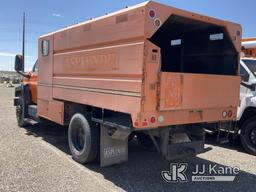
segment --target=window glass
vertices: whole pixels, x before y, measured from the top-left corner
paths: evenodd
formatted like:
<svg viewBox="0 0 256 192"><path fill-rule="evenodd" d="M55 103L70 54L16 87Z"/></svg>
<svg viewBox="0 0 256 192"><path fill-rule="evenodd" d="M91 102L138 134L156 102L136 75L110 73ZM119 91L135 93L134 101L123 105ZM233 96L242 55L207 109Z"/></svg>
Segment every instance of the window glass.
<svg viewBox="0 0 256 192"><path fill-rule="evenodd" d="M250 59L243 59L243 61L251 71L255 74L256 72L256 60Z"/></svg>
<svg viewBox="0 0 256 192"><path fill-rule="evenodd" d="M49 40L43 40L42 43L42 55L44 56L48 56L49 52Z"/></svg>
<svg viewBox="0 0 256 192"><path fill-rule="evenodd" d="M33 68L33 72L37 72L38 70L38 60L37 60L34 65Z"/></svg>

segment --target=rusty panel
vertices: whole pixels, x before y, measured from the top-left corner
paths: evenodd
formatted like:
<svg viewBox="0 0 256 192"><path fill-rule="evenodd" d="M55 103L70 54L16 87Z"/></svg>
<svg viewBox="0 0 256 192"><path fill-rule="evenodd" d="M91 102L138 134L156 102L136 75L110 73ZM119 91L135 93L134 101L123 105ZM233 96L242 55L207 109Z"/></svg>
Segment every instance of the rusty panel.
<svg viewBox="0 0 256 192"><path fill-rule="evenodd" d="M240 76L227 76L200 74L173 73L162 73L161 82L160 106L160 110L188 109L216 108L223 107L233 107L238 106L239 98L238 100L240 85Z"/></svg>
<svg viewBox="0 0 256 192"><path fill-rule="evenodd" d="M143 111L153 111L157 110L158 100L157 94L158 90L158 76L160 68L160 49L152 43L150 41L146 41L145 50L145 63L144 68L145 74L143 88L143 100L144 98L143 105Z"/></svg>
<svg viewBox="0 0 256 192"><path fill-rule="evenodd" d="M182 102L182 76L179 74L162 73L161 77L160 92L160 110L164 110L177 109L181 108Z"/></svg>
<svg viewBox="0 0 256 192"><path fill-rule="evenodd" d="M112 110L126 113L139 112L140 110L140 105L141 99L139 95L138 94L133 96L120 95L117 93L109 93L111 92L106 93L100 92L102 90L90 90L86 90L82 88L66 87L54 87L53 90L53 97L56 99L64 100L93 106Z"/></svg>

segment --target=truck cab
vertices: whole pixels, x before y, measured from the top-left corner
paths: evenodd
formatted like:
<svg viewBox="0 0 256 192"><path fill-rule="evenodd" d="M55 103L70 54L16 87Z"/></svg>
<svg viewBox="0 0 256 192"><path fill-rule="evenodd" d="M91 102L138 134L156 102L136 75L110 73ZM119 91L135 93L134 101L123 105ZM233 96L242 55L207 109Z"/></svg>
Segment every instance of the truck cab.
<svg viewBox="0 0 256 192"><path fill-rule="evenodd" d="M37 105L37 101L38 89L37 90L38 82L38 61L37 59L33 66L32 70L26 73L22 72L19 72L23 77L21 81L21 85L16 87L15 90L14 104L16 107L16 114L17 122L20 127L24 127L28 124L28 120L27 118L30 112L33 116L37 117L35 110L31 110ZM20 62L18 62L22 67L15 66L15 70L22 71L24 71L24 66L22 66ZM16 59L16 63L21 58L23 57L21 55L17 55L15 61ZM28 106L29 104L30 108L24 106ZM40 121L38 117L36 120Z"/></svg>

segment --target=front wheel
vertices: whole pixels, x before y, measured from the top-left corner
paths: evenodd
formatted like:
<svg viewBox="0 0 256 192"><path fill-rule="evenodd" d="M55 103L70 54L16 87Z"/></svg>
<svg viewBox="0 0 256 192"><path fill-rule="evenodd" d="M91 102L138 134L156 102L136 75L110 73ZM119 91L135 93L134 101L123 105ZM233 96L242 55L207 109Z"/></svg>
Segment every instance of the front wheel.
<svg viewBox="0 0 256 192"><path fill-rule="evenodd" d="M74 114L72 118L69 125L68 134L68 138L69 146L73 159L78 162L84 164L84 163L88 163L93 161L96 159L99 152L99 142L100 132L99 128L96 124L91 121L90 117L85 117L84 115L80 114Z"/></svg>
<svg viewBox="0 0 256 192"><path fill-rule="evenodd" d="M251 154L256 155L256 118L252 118L254 119L250 119L243 124L240 137L241 138L241 142L243 147L247 152Z"/></svg>
<svg viewBox="0 0 256 192"><path fill-rule="evenodd" d="M16 115L17 123L19 127L23 127L27 126L27 122L25 120L24 113L24 109L23 105L20 105L16 106Z"/></svg>

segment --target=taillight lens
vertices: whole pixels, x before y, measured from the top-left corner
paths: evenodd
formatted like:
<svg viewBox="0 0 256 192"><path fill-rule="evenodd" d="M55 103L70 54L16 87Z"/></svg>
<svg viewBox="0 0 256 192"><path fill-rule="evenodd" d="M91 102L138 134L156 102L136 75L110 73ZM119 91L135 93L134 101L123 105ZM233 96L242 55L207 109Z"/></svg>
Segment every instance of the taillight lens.
<svg viewBox="0 0 256 192"><path fill-rule="evenodd" d="M148 124L145 120L142 124L143 128L144 127L148 126Z"/></svg>
<svg viewBox="0 0 256 192"><path fill-rule="evenodd" d="M149 12L149 16L152 20L153 19L156 17L156 13L154 9L150 9Z"/></svg>
<svg viewBox="0 0 256 192"><path fill-rule="evenodd" d="M156 117L152 116L150 119L151 124L152 123L156 123Z"/></svg>
<svg viewBox="0 0 256 192"><path fill-rule="evenodd" d="M228 117L231 118L233 114L233 112L231 111L228 112Z"/></svg>

